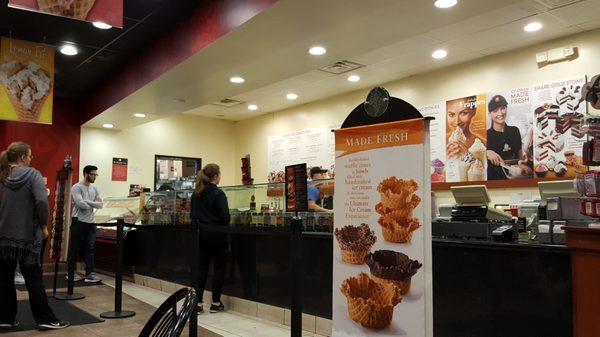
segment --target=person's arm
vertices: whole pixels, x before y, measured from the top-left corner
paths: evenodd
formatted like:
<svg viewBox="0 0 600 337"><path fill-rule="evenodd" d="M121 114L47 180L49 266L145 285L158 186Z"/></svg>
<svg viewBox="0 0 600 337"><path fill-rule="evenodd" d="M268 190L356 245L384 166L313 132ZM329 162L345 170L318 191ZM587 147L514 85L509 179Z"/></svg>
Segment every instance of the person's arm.
<svg viewBox="0 0 600 337"><path fill-rule="evenodd" d="M88 200L84 201L92 208L101 209L103 208L103 203L101 198L100 197L98 189L97 189L94 187L93 187L96 193L96 197L94 201Z"/></svg>
<svg viewBox="0 0 600 337"><path fill-rule="evenodd" d="M313 200L309 200L308 202L308 206L309 210L316 212L322 212L331 213L334 211L322 207L316 204L317 203Z"/></svg>
<svg viewBox="0 0 600 337"><path fill-rule="evenodd" d="M75 204L77 208L88 210L92 209L92 208L83 198L83 192L80 187L76 186L72 188L71 194L73 201Z"/></svg>
<svg viewBox="0 0 600 337"><path fill-rule="evenodd" d="M36 170L32 184L32 191L34 196L35 202L35 207L40 227L44 228L47 224L49 219L49 211L48 198L45 185L42 177L40 173Z"/></svg>
<svg viewBox="0 0 600 337"><path fill-rule="evenodd" d="M217 210L217 213L222 221L224 225L229 225L230 221L230 216L227 198L225 194L222 190L218 190L215 202L215 206Z"/></svg>

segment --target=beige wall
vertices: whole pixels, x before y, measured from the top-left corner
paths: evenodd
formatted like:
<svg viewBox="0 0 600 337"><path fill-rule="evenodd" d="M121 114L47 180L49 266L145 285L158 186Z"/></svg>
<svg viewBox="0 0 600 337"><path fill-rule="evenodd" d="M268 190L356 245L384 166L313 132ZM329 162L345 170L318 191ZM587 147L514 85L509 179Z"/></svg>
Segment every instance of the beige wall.
<svg viewBox="0 0 600 337"><path fill-rule="evenodd" d="M128 194L129 184L143 184L151 188L154 180L154 154L202 158L203 165L212 162L217 163L221 166L222 174L222 184L227 185L233 184L234 172L239 165L234 160L235 143L233 134L234 130L233 122L186 115L179 115L143 124L139 126L121 131L117 131L89 128L81 128L81 144L80 163L81 167L90 164L98 166L100 175L96 183L103 196L124 196ZM118 157L129 158L129 173L127 182L112 182L111 177L112 157Z"/></svg>
<svg viewBox="0 0 600 337"><path fill-rule="evenodd" d="M392 96L401 98L416 106L420 106L475 93L481 93L534 84L545 81L584 74L593 75L600 72L600 30L571 36L528 48L484 58L479 60L383 84ZM235 124L236 146L236 158L250 153L252 159L252 171L256 183L265 182L267 175L267 139L269 135L284 133L316 126L342 122L349 112L364 100L369 89L365 89L272 113L259 117L239 122ZM537 52L570 44L579 48L579 58L573 61L560 63L538 68L534 57ZM526 189L497 189L491 191L493 203L509 203L511 193L525 192L537 194L535 187ZM438 202L451 202L451 194L447 191L438 191ZM236 171L236 181L241 181L241 173Z"/></svg>

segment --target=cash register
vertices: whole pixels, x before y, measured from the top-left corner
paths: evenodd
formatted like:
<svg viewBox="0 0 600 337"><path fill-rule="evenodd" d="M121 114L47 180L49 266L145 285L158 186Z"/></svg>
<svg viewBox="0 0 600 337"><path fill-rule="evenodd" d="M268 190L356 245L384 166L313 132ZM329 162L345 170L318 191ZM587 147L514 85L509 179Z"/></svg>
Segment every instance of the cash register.
<svg viewBox="0 0 600 337"><path fill-rule="evenodd" d="M476 185L472 186L450 187L455 200L455 204L451 209L451 216L449 220L441 220L439 217L432 225L432 233L433 237L448 238L471 239L488 240L513 241L518 234L514 223L511 222L512 218L509 214L490 206L490 199L487 189L484 185Z"/></svg>
<svg viewBox="0 0 600 337"><path fill-rule="evenodd" d="M469 186L457 186L451 187L451 191L454 197L456 203L452 208L451 219L454 221L509 221L513 218L508 214L489 205L491 201L487 189L485 185L473 185Z"/></svg>

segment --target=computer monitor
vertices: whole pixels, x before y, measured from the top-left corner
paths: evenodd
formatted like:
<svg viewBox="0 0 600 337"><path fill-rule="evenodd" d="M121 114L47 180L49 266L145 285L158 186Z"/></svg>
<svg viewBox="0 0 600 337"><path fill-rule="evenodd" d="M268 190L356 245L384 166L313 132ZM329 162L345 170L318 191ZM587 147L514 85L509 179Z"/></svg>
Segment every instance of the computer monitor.
<svg viewBox="0 0 600 337"><path fill-rule="evenodd" d="M573 180L561 180L559 181L542 181L538 182L538 186L542 203L542 204L546 204L549 197L573 197L577 196L577 194L573 184Z"/></svg>
<svg viewBox="0 0 600 337"><path fill-rule="evenodd" d="M488 205L491 201L489 194L485 185L472 185L468 186L452 186L451 191L454 197L455 201L457 205Z"/></svg>

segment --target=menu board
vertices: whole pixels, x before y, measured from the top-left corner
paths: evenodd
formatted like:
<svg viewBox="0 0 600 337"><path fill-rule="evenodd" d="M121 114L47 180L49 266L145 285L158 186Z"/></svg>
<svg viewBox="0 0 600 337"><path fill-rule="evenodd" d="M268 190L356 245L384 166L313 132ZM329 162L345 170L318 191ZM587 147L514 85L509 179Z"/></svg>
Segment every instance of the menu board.
<svg viewBox="0 0 600 337"><path fill-rule="evenodd" d="M55 49L47 45L2 37L0 44L0 119L24 122L50 124L52 123L52 118L54 78L54 63Z"/></svg>
<svg viewBox="0 0 600 337"><path fill-rule="evenodd" d="M430 222L430 184L426 174L426 168L430 162L423 119L410 120L336 130L336 157L337 173L335 178L336 196L334 203L333 305L333 337L376 336L432 336L432 314L426 309L432 306L431 288L430 233L425 228Z"/></svg>
<svg viewBox="0 0 600 337"><path fill-rule="evenodd" d="M339 128L340 124L322 126L268 137L268 169L269 173L268 178L269 182L284 182L284 167L301 162L307 164L307 169L317 166L328 170L328 177L334 177L334 136L332 130Z"/></svg>
<svg viewBox="0 0 600 337"><path fill-rule="evenodd" d="M444 116L444 107L445 102L439 102L437 103L417 108L423 117L431 117L435 118L430 123L430 142L431 150L430 154L431 164L431 182L445 182L445 165L446 161L445 142L446 119Z"/></svg>

